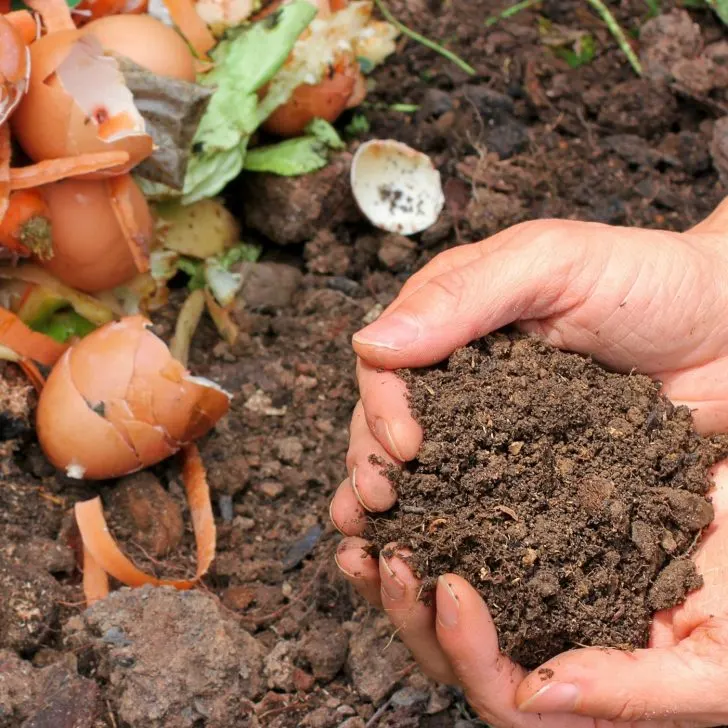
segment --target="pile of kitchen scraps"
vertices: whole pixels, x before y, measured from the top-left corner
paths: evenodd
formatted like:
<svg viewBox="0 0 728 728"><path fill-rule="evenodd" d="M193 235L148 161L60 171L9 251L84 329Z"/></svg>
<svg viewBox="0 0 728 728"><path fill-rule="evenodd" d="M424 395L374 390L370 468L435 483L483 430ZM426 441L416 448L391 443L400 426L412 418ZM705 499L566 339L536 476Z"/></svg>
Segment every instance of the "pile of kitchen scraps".
<svg viewBox="0 0 728 728"><path fill-rule="evenodd" d="M215 525L204 468L195 443L229 410L229 395L213 383L186 370L190 340L205 308L226 342L233 344L239 332L229 312L244 282L239 266L258 257L258 249L241 241L239 225L216 195L245 169L299 175L320 169L343 144L330 123L366 96L365 75L394 50L395 28L373 18L370 0L292 0L259 9L254 2L238 4L208 0L165 0L164 6L124 0L28 0L19 11L0 6L0 200L0 358L20 365L39 391L36 434L47 458L68 477L95 480L114 478L148 467L180 451L184 460L183 474L197 545L197 568L192 578L165 580L140 571L119 549L108 530L99 497L75 505L86 598L89 604L109 593L109 575L125 585L164 584L189 590L206 572L215 555ZM150 331L147 316L167 301L167 282L182 273L190 289L169 348ZM283 140L265 147L247 149L259 127Z"/></svg>

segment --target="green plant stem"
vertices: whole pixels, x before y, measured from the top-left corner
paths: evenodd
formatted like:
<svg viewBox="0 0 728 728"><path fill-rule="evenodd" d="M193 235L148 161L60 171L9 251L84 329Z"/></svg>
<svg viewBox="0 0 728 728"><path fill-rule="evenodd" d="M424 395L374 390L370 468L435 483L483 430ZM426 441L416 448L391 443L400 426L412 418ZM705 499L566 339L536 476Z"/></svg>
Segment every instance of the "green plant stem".
<svg viewBox="0 0 728 728"><path fill-rule="evenodd" d="M523 0L497 14L486 19L485 23L486 27L490 27L505 19L512 17L520 12L536 5L540 4L544 0Z"/></svg>
<svg viewBox="0 0 728 728"><path fill-rule="evenodd" d="M642 67L638 57L634 52L628 40L613 14L601 0L586 0L594 9L606 25L612 34L634 70L638 76L642 76Z"/></svg>
<svg viewBox="0 0 728 728"><path fill-rule="evenodd" d="M456 65L467 74L472 76L476 74L475 69L458 56L431 40L410 29L394 17L386 5L383 0L375 0L375 3L386 20L396 27L402 34L408 37L433 51L441 55Z"/></svg>

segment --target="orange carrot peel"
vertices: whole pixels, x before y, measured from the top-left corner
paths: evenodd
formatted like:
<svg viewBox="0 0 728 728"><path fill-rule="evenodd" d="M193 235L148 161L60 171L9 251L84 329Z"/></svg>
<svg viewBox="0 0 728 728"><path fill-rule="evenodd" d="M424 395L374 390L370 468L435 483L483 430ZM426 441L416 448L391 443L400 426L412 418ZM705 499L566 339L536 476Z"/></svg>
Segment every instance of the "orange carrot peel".
<svg viewBox="0 0 728 728"><path fill-rule="evenodd" d="M0 245L20 255L27 256L34 254L41 259L46 259L52 257L52 249L50 212L41 194L36 190L25 190L11 193L9 200L9 205L4 217L0 221Z"/></svg>
<svg viewBox="0 0 728 728"><path fill-rule="evenodd" d="M67 344L62 344L43 334L32 330L17 316L7 309L0 307L0 344L12 350L22 357L36 361L49 367L57 361L67 348Z"/></svg>
<svg viewBox="0 0 728 728"><path fill-rule="evenodd" d="M10 186L12 190L23 190L58 181L71 177L77 177L115 167L127 163L130 155L124 151L109 151L83 154L71 157L66 157L46 160L29 166L10 169Z"/></svg>
<svg viewBox="0 0 728 728"><path fill-rule="evenodd" d="M42 20L47 33L49 34L64 30L70 30L75 29L75 27L70 10L65 0L25 0L25 4L32 10L38 13Z"/></svg>
<svg viewBox="0 0 728 728"><path fill-rule="evenodd" d="M137 223L131 195L133 183L132 176L127 174L111 178L107 181L111 192L111 200L114 213L123 232L138 272L143 273L148 271L150 267L149 255L152 241L147 239L142 234Z"/></svg>
<svg viewBox="0 0 728 728"><path fill-rule="evenodd" d="M163 0L173 22L201 60L208 60L207 54L216 44L216 40L206 24L197 12L191 0Z"/></svg>
<svg viewBox="0 0 728 728"><path fill-rule="evenodd" d="M9 127L6 122L0 125L0 221L4 218L9 206L9 201L11 185L10 180L10 172L11 154L12 152Z"/></svg>
<svg viewBox="0 0 728 728"><path fill-rule="evenodd" d="M22 358L17 363L33 386L39 395L45 384L45 379L35 363L31 360L26 358Z"/></svg>
<svg viewBox="0 0 728 728"><path fill-rule="evenodd" d="M140 570L121 550L109 532L104 515L100 497L77 503L75 507L76 520L83 544L84 556L84 593L89 604L105 596L108 590L100 573L108 574L127 586L138 587L147 584L158 586L171 586L180 590L193 589L207 572L215 556L216 542L216 532L208 484L199 451L195 443L184 447L183 478L196 541L197 553L197 565L194 577L187 579L161 579Z"/></svg>

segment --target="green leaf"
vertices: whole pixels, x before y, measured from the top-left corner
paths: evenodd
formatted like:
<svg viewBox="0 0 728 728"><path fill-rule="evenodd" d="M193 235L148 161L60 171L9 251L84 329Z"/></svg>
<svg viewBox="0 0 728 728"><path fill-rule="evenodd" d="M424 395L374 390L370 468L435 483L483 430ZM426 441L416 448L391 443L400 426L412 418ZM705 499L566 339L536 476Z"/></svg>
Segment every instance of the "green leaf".
<svg viewBox="0 0 728 728"><path fill-rule="evenodd" d="M345 149L346 145L341 138L334 127L329 123L323 119L319 118L314 118L307 126L305 130L306 133L315 137L325 144L331 149L337 150L341 150Z"/></svg>
<svg viewBox="0 0 728 728"><path fill-rule="evenodd" d="M189 276L189 280L187 286L190 291L205 288L206 283L204 263L200 261L193 260L185 257L180 257L177 263L177 268Z"/></svg>
<svg viewBox="0 0 728 728"><path fill-rule="evenodd" d="M272 173L283 176L299 176L313 172L326 166L329 159L329 149L337 150L344 149L346 145L333 127L323 119L315 119L307 125L305 136L249 150L245 160L244 167L247 171Z"/></svg>
<svg viewBox="0 0 728 728"><path fill-rule="evenodd" d="M718 16L724 24L728 25L728 0L705 0L706 4L710 6Z"/></svg>
<svg viewBox="0 0 728 728"><path fill-rule="evenodd" d="M345 128L345 133L350 136L357 136L365 134L370 130L370 125L367 118L364 114L354 114L349 123Z"/></svg>
<svg viewBox="0 0 728 728"><path fill-rule="evenodd" d="M96 328L95 325L71 309L66 309L54 314L35 330L45 334L50 337L59 342L64 343L74 336L84 337Z"/></svg>
<svg viewBox="0 0 728 728"><path fill-rule="evenodd" d="M262 248L260 246L243 242L227 250L220 258L219 263L225 270L229 270L235 264L243 261L250 262L256 262L262 253Z"/></svg>
<svg viewBox="0 0 728 728"><path fill-rule="evenodd" d="M328 149L326 145L314 136L305 136L287 140L277 144L259 147L249 151L245 160L244 167L246 171L271 173L283 176L299 176L319 170L328 164Z"/></svg>
<svg viewBox="0 0 728 728"><path fill-rule="evenodd" d="M304 0L297 0L258 22L231 30L211 53L216 67L198 78L198 83L216 88L195 135L184 187L183 203L188 204L216 194L242 171L249 138L270 112L261 108L257 95L258 90L270 81L284 64L298 38L315 16L316 8Z"/></svg>

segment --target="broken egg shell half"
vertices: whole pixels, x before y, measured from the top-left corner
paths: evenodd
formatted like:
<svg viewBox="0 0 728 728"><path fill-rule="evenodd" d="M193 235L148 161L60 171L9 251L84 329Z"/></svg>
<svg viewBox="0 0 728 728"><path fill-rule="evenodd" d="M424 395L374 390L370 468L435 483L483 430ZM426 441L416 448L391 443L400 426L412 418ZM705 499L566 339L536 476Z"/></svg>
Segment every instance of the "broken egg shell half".
<svg viewBox="0 0 728 728"><path fill-rule="evenodd" d="M53 238L53 257L38 262L64 283L87 293L95 293L113 288L134 278L138 272L127 239L114 212L112 194L107 180L91 180L69 179L38 188L49 208ZM146 200L133 181L129 187L130 202L134 213L136 234L150 246L154 235L154 222Z"/></svg>
<svg viewBox="0 0 728 728"><path fill-rule="evenodd" d="M93 21L84 27L82 32L97 39L105 51L121 55L157 75L192 82L196 80L196 74L193 55L185 41L176 31L155 18L145 14L124 14L104 17Z"/></svg>
<svg viewBox="0 0 728 728"><path fill-rule="evenodd" d="M400 142L393 140L372 140L361 145L353 157L350 178L353 195L361 211L373 225L380 229L405 235L412 235L427 229L436 222L444 206L445 200L439 173L428 156Z"/></svg>
<svg viewBox="0 0 728 728"><path fill-rule="evenodd" d="M31 45L31 71L28 90L10 120L16 140L34 162L89 153L112 151L126 151L129 155L128 163L85 177L89 179L114 176L128 171L153 153L152 137L145 132L145 122L134 104L133 98L114 59L105 55L99 42L91 36L85 36L79 30L67 30L46 35Z"/></svg>
<svg viewBox="0 0 728 728"><path fill-rule="evenodd" d="M22 38L15 28L0 14L0 124L4 123L16 109L27 89L29 83L31 66L30 53Z"/></svg>
<svg viewBox="0 0 728 728"><path fill-rule="evenodd" d="M230 396L212 382L193 376L172 357L166 345L149 330L150 322L142 316L132 316L103 326L68 349L53 369L39 399L36 424L40 445L51 463L72 478L101 479L120 477L157 463L175 453L184 445L206 434L229 409Z"/></svg>

